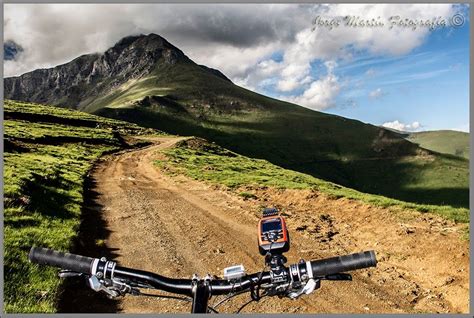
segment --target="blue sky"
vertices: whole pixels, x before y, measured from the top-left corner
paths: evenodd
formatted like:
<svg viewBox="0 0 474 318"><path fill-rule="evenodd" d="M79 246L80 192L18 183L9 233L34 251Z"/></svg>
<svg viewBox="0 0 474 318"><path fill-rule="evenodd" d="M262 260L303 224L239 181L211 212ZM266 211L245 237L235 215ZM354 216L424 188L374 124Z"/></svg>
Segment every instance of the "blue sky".
<svg viewBox="0 0 474 318"><path fill-rule="evenodd" d="M381 125L410 131L452 129L467 131L469 124L469 5L445 4L405 4L107 4L5 4L4 39L21 48L13 59L4 61L5 76L14 76L39 68L45 68L68 62L79 55L104 51L126 35L157 33L179 48L197 63L218 69L238 85L273 97L283 99L316 110L352 118L376 125ZM338 27L314 26L315 18L326 19L343 18L349 14L362 19L379 18L388 24L383 27ZM448 25L430 30L425 26L388 28L389 19L395 15L404 19L425 21L441 16ZM450 19L457 14L462 14L465 23L460 27L451 27Z"/></svg>
<svg viewBox="0 0 474 318"><path fill-rule="evenodd" d="M460 29L434 31L429 35L424 44L403 57L391 58L386 58L361 54L361 58L364 63L349 63L345 70L343 65L340 73L340 77L348 77L355 85L350 85L337 99L336 105L340 105L328 111L334 114L359 119L366 122L381 124L397 120L403 123L420 122L422 130L453 129L467 130L469 119L469 26L466 25ZM355 102L356 106L346 107L348 99ZM361 86L356 88L358 81Z"/></svg>
<svg viewBox="0 0 474 318"><path fill-rule="evenodd" d="M350 60L338 60L333 72L342 84L333 106L323 110L326 112L351 118L378 125L386 125L394 128L398 127L413 131L447 129L469 131L469 23L465 23L461 28L441 28L430 32L421 45L406 54L396 56L370 53L366 50L352 51ZM311 62L311 74L316 80L328 75L321 59ZM275 97L284 97L275 87L277 80L272 80L259 87L262 93ZM271 58L278 63L282 60L282 52L274 52ZM301 94L305 88L299 87L287 95Z"/></svg>

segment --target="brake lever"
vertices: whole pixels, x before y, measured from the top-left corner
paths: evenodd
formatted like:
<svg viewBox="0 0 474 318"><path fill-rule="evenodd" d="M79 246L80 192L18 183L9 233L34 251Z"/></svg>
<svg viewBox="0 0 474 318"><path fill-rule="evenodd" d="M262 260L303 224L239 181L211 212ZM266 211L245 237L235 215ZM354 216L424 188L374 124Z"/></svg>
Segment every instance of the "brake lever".
<svg viewBox="0 0 474 318"><path fill-rule="evenodd" d="M292 292L287 293L287 297L294 299L298 298L302 295L304 294L308 295L312 293L315 290L320 288L321 284L320 279L315 278L317 279L310 278L303 287L302 287L298 290L290 291Z"/></svg>
<svg viewBox="0 0 474 318"><path fill-rule="evenodd" d="M117 280L103 279L99 279L97 276L93 275L88 278L89 287L93 290L97 292L104 292L108 298L112 299L121 296L123 296L128 293L135 296L140 294L140 291L136 288L133 287L129 284Z"/></svg>
<svg viewBox="0 0 474 318"><path fill-rule="evenodd" d="M335 274L327 275L322 278L322 279L336 281L352 281L352 277L350 274L344 273L337 273Z"/></svg>

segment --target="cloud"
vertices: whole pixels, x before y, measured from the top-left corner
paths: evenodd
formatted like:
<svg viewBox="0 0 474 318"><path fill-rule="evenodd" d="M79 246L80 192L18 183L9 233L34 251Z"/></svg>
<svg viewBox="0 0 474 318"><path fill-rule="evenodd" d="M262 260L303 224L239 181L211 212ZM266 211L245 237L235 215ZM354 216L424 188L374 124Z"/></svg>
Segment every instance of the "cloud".
<svg viewBox="0 0 474 318"><path fill-rule="evenodd" d="M306 5L266 4L201 4L197 5L191 4L5 4L4 37L14 41L26 49L22 60L15 63L5 63L5 75L16 75L41 67L49 67L66 62L82 54L104 51L125 36L143 33L158 33L184 51L187 55L198 63L221 69L227 76L244 78L248 70L276 49L291 42L297 32L310 22L311 9ZM261 18L264 11L265 19Z"/></svg>
<svg viewBox="0 0 474 318"><path fill-rule="evenodd" d="M354 52L363 51L369 54L391 58L406 54L421 45L430 32L427 28L408 29L400 28L354 28L340 27L330 30L323 28L313 28L312 22L316 16L337 17L349 15L357 15L369 18L379 16L386 18L395 15L416 19L431 18L435 16L446 17L452 15L456 7L450 4L279 4L23 4L4 4L4 40L13 40L25 49L14 61L4 61L4 76L12 76L36 69L50 67L67 62L82 54L105 51L124 36L151 32L159 34L181 49L194 61L220 70L237 84L261 92L269 88L275 95L282 94L287 99L314 109L323 109L334 106L334 101L343 86L344 78L337 78L335 66L327 66L325 62L352 61ZM328 74L314 74L313 66L315 62L325 65ZM277 51L282 56L277 59L272 56ZM423 76L433 76L437 74L423 74Z"/></svg>
<svg viewBox="0 0 474 318"><path fill-rule="evenodd" d="M334 106L334 100L340 90L341 86L338 81L338 77L334 75L333 71L337 64L333 61L327 61L325 64L327 71L327 75L318 80L312 82L308 89L307 89L299 96L283 96L282 99L316 110L322 110Z"/></svg>
<svg viewBox="0 0 474 318"><path fill-rule="evenodd" d="M414 121L414 122L410 124L406 124L402 123L397 120L390 122L386 122L381 125L384 127L394 129L400 131L412 132L419 131L422 127L422 126L418 121Z"/></svg>
<svg viewBox="0 0 474 318"><path fill-rule="evenodd" d="M377 99L381 98L381 97L386 94L382 91L382 89L380 88L378 88L368 93L369 97L369 98L373 99Z"/></svg>
<svg viewBox="0 0 474 318"><path fill-rule="evenodd" d="M465 124L458 127L450 129L453 130L458 131L465 132L469 133L470 129L470 124L468 123Z"/></svg>
<svg viewBox="0 0 474 318"><path fill-rule="evenodd" d="M415 82L441 76L442 75L447 73L448 72L452 71L452 69L448 67L448 68L441 69L423 72L412 73L407 75L401 76L399 78L391 80L381 81L378 82L379 85L391 85L398 84L415 81Z"/></svg>
<svg viewBox="0 0 474 318"><path fill-rule="evenodd" d="M313 28L308 26L296 34L294 42L284 52L282 64L281 78L276 88L284 93L300 87L302 79L307 77L311 69L311 62L316 60L341 59L352 59L352 50L365 50L373 54L396 56L406 54L423 43L424 38L431 32L426 28L419 28L413 31L400 28L354 28L340 27L329 30L323 27ZM332 4L334 5L321 6L316 10L316 14L329 18L343 17L348 15L366 17L383 17L387 19L391 16L403 14L403 17L415 19L430 18L434 16L449 16L454 8L450 5L407 5L383 4L373 5L351 4Z"/></svg>
<svg viewBox="0 0 474 318"><path fill-rule="evenodd" d="M379 58L380 62L397 59L421 45L430 32L427 28L419 28L413 31L400 28L385 29L369 28L336 28L329 30L317 28L313 30L309 25L295 34L294 42L283 44L276 47L283 53L281 61L277 62L269 58L263 62L272 63L272 82L275 90L285 94L282 98L316 109L325 109L334 105L333 101L342 88L334 78L335 74L324 79L313 79L313 65L314 61L341 60L352 60L352 50L364 50L373 55L387 56L383 58ZM433 16L449 16L454 8L450 5L329 5L315 7L315 14L323 14L327 16L344 16L350 14L370 17L375 16L387 17L397 14L401 14L408 18L429 18ZM261 68L250 67L245 74L245 81L240 81L241 84L249 88L258 90L259 84L264 80ZM373 98L380 98L385 94L381 89L373 93ZM371 77L377 75L376 70L372 68L364 75ZM320 95L319 90L323 86L332 88L327 92ZM303 92L299 97L291 93L297 90ZM434 74L423 74L427 76L434 76Z"/></svg>

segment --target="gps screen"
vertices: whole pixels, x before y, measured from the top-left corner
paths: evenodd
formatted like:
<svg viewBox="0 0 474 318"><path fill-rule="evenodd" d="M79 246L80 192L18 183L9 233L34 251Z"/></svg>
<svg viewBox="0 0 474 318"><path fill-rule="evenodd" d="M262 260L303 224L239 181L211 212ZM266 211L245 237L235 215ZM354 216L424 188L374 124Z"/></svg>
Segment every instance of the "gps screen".
<svg viewBox="0 0 474 318"><path fill-rule="evenodd" d="M263 228L263 232L278 230L280 230L282 229L280 221L276 220L277 221L270 221L264 222L262 226Z"/></svg>

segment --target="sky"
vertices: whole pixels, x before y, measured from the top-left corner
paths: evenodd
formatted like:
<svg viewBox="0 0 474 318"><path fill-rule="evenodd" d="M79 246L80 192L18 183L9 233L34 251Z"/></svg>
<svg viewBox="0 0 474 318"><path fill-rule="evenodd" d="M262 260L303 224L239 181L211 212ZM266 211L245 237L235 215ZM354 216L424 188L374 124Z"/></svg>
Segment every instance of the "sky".
<svg viewBox="0 0 474 318"><path fill-rule="evenodd" d="M196 62L220 70L236 84L269 96L296 103L305 107L403 131L417 131L447 129L469 131L469 7L465 4L312 4L4 4L4 37L9 59L4 61L4 76L14 76L39 68L45 68L65 63L82 54L103 52L123 37L130 35L155 33L164 37Z"/></svg>

